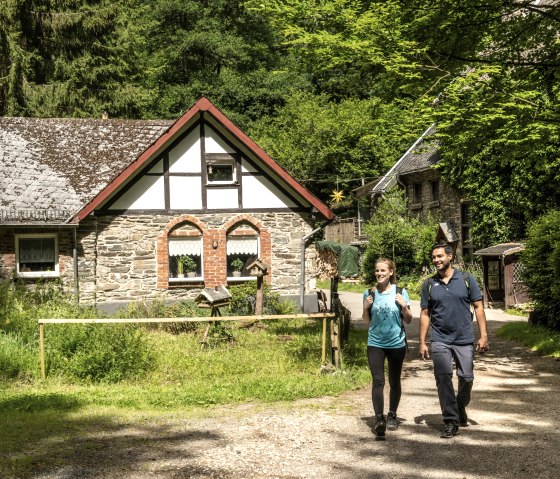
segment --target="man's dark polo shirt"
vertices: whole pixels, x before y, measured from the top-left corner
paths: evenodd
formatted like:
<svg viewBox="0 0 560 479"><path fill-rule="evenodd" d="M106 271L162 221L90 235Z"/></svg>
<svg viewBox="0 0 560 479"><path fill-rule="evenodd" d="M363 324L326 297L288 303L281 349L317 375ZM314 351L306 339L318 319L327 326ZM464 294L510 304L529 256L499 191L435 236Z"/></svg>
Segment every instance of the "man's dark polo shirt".
<svg viewBox="0 0 560 479"><path fill-rule="evenodd" d="M438 275L434 275L433 284L428 295L428 279L422 284L420 309L430 309L432 330L431 335L431 342L442 342L448 344L464 345L474 343L474 337L472 323L472 317L470 309L470 302L481 300L482 296L477 283L473 276L469 274L470 299L462 272L454 269L453 274L447 285L440 280Z"/></svg>

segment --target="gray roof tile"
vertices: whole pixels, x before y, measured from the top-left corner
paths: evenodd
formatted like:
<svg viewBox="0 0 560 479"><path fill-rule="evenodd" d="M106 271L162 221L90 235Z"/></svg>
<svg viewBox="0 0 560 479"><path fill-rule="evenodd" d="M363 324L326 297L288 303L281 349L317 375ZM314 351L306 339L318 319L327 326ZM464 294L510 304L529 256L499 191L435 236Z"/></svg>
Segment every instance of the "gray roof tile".
<svg viewBox="0 0 560 479"><path fill-rule="evenodd" d="M0 223L60 222L70 219L74 213L90 201L124 169L155 141L172 125L173 121L104 120L82 119L52 119L0 117Z"/></svg>

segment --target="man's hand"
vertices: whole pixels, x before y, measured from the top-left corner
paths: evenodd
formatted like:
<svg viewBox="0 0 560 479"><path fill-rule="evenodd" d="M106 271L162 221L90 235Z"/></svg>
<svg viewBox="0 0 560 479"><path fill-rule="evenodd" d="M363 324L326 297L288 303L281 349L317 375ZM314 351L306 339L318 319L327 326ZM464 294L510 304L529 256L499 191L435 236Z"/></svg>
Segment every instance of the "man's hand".
<svg viewBox="0 0 560 479"><path fill-rule="evenodd" d="M428 348L426 344L420 344L419 347L419 352L422 359L425 360L429 359L429 353Z"/></svg>
<svg viewBox="0 0 560 479"><path fill-rule="evenodd" d="M479 354L483 354L487 351L489 350L489 346L488 337L484 336L479 339L477 343L476 350Z"/></svg>

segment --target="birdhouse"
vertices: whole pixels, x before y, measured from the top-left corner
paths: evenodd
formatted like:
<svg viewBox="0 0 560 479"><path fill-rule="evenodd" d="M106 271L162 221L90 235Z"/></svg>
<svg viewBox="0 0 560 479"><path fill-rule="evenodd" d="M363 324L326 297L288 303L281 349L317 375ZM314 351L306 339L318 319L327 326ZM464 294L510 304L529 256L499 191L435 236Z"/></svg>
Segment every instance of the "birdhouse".
<svg viewBox="0 0 560 479"><path fill-rule="evenodd" d="M249 275L253 276L260 277L264 276L269 268L269 266L261 260L257 259L251 263L247 266L247 269L249 273Z"/></svg>
<svg viewBox="0 0 560 479"><path fill-rule="evenodd" d="M195 298L195 302L199 307L204 308L217 308L229 304L231 300L231 293L223 286L217 286L213 288L204 288L199 295Z"/></svg>

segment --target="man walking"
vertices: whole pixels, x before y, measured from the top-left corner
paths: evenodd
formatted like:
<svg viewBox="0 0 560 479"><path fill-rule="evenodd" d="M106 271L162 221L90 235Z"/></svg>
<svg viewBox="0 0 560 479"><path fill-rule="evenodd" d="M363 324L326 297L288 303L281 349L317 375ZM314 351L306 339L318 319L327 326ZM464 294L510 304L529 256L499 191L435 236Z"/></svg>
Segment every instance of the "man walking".
<svg viewBox="0 0 560 479"><path fill-rule="evenodd" d="M480 338L476 345L476 350L482 355L489 347L486 320L480 290L473 276L455 269L451 266L453 254L451 246L444 244L437 244L432 247L432 262L438 272L422 284L419 345L420 356L425 360L429 358L426 339L430 323L432 327L431 338L431 348L434 366L434 372L443 419L445 426L441 434L441 438L451 438L459 433L459 426L466 427L468 423L466 408L470 400L474 376L473 352L474 338L470 305L474 304L474 310L480 333ZM456 396L453 384L453 361L457 367L458 391Z"/></svg>

